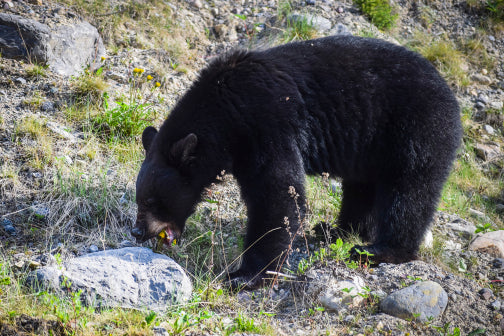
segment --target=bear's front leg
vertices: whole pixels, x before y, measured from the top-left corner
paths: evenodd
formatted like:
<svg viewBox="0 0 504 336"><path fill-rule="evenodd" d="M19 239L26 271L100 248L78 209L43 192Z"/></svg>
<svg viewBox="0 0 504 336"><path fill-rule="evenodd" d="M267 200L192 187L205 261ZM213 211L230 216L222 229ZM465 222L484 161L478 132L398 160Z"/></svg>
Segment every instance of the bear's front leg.
<svg viewBox="0 0 504 336"><path fill-rule="evenodd" d="M246 175L238 174L237 178L242 190L242 194L248 209L248 221L245 245L245 249L243 253L241 267L235 272L228 274L227 279L231 288L251 290L265 285L275 276L266 274L267 271L280 271L285 264L294 239L299 234L298 230L305 213L304 185L304 174L295 170L295 165L287 166L283 163L269 168L262 169L260 174Z"/></svg>

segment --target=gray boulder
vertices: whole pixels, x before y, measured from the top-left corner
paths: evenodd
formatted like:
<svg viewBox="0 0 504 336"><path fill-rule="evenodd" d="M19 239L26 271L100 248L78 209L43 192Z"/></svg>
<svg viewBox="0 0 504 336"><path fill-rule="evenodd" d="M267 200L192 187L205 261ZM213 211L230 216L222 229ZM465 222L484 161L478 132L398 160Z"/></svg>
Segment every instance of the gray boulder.
<svg viewBox="0 0 504 336"><path fill-rule="evenodd" d="M60 293L82 290L81 298L85 304L100 307L117 307L164 312L170 305L185 302L191 297L192 285L190 280L182 268L170 258L164 255L154 253L150 249L137 247L130 247L120 249L103 251L89 254L69 260L61 265L40 268L30 273L27 279L27 285L37 290L45 290Z"/></svg>
<svg viewBox="0 0 504 336"><path fill-rule="evenodd" d="M381 310L386 314L404 319L412 319L424 322L431 318L436 318L444 312L448 302L448 295L438 283L431 281L420 282L406 288L397 291L387 296L380 304Z"/></svg>
<svg viewBox="0 0 504 336"><path fill-rule="evenodd" d="M101 56L105 55L105 48L96 28L87 22L81 21L68 25L58 25L53 28L34 20L15 15L0 12L0 51L3 57L12 58L22 58L48 66L51 71L64 76L76 75L87 66L96 67Z"/></svg>

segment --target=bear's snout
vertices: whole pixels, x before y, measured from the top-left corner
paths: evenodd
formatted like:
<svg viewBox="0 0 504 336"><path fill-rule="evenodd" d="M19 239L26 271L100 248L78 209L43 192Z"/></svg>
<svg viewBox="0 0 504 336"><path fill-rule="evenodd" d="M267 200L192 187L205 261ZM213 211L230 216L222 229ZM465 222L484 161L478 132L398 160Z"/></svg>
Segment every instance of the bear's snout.
<svg viewBox="0 0 504 336"><path fill-rule="evenodd" d="M136 227L135 227L131 229L131 235L135 237L137 242L140 243L142 243L144 240L145 231L143 229Z"/></svg>

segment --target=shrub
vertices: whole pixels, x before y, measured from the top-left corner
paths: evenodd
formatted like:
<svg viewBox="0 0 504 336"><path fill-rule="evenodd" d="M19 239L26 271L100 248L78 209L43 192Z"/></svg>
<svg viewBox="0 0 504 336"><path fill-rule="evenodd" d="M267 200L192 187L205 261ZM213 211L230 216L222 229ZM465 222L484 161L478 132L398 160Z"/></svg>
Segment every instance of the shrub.
<svg viewBox="0 0 504 336"><path fill-rule="evenodd" d="M398 16L396 13L393 13L393 9L390 4L388 0L354 0L354 2L366 16L368 16L372 23L376 25L380 29L389 29L394 26Z"/></svg>

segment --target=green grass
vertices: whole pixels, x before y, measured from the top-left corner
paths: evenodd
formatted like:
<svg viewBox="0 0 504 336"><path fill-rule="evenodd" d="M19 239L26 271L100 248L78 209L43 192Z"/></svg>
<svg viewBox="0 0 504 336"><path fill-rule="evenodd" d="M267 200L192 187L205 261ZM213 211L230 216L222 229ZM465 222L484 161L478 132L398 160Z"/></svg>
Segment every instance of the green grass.
<svg viewBox="0 0 504 336"><path fill-rule="evenodd" d="M35 64L29 64L26 68L25 70L28 76L33 78L46 77L47 75L47 66L43 65Z"/></svg>
<svg viewBox="0 0 504 336"><path fill-rule="evenodd" d="M394 11L388 0L354 0L354 2L358 7L371 21L376 27L382 30L386 30L390 29L395 25L398 15Z"/></svg>
<svg viewBox="0 0 504 336"><path fill-rule="evenodd" d="M464 87L470 84L466 69L467 68L466 59L463 53L459 50L453 42L444 38L433 39L431 36L418 32L414 36L413 40L409 41L408 46L421 54L432 63L434 64L448 82L458 87Z"/></svg>

